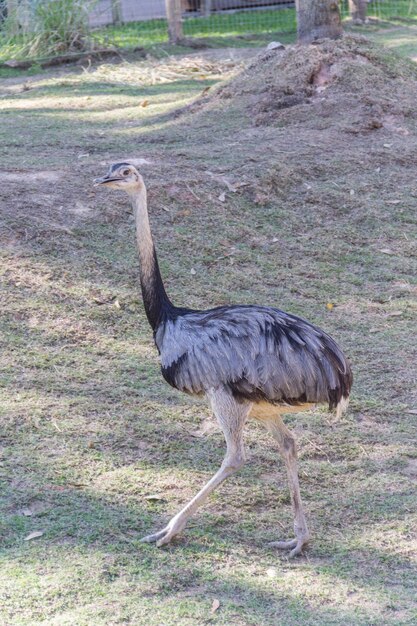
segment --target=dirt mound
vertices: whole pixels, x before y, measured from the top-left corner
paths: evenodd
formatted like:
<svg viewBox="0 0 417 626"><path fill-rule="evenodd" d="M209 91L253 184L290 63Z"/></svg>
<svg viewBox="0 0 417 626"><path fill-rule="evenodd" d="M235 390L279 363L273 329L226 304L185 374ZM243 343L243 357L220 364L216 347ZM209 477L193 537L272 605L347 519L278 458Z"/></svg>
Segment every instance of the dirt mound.
<svg viewBox="0 0 417 626"><path fill-rule="evenodd" d="M234 104L245 108L255 125L271 125L297 120L296 110L303 119L308 107L315 106L314 114L326 118L341 115L339 122L340 130L354 133L373 130L385 126L389 128L401 125L403 117L411 115L415 109L417 94L417 67L410 61L396 58L389 52L363 38L346 37L339 41L323 40L311 46L297 46L284 50L264 51L241 73L215 91L207 101L228 100L230 106ZM285 111L296 107L288 115Z"/></svg>
<svg viewBox="0 0 417 626"><path fill-rule="evenodd" d="M325 210L325 219L331 219L335 211L355 211L360 219L363 211L369 211L370 197L380 195L383 183L386 196L393 202L398 201L394 193L400 186L411 187L410 194L414 194L415 170L417 166L417 125L416 121L417 85L417 65L361 37L347 36L338 41L324 40L309 46L295 46L285 50L263 51L248 67L201 98L189 109L188 126L203 129L210 125L215 135L222 133L224 146L228 142L232 149L227 154L229 167L255 182L251 200L259 204L268 203L278 196L287 203L314 205L316 214ZM245 193L250 193L250 187L245 187Z"/></svg>

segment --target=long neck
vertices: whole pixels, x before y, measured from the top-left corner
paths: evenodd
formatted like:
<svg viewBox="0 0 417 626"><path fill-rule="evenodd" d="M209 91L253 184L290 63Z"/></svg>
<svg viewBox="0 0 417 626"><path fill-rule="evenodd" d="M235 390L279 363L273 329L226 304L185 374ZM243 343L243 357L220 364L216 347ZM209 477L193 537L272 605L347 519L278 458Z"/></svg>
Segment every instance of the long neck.
<svg viewBox="0 0 417 626"><path fill-rule="evenodd" d="M168 297L165 290L160 272L156 253L150 228L147 206L147 196L145 186L142 184L139 191L136 191L131 197L136 224L136 234L138 251L140 263L140 279L142 292L146 314L151 327L155 330L164 313L173 308L173 306Z"/></svg>

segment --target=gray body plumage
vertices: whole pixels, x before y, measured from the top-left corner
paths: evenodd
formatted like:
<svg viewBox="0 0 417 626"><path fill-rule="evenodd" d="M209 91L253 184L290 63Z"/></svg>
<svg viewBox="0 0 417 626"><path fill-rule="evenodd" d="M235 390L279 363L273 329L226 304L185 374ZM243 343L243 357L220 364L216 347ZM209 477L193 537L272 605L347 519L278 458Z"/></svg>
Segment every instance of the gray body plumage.
<svg viewBox="0 0 417 626"><path fill-rule="evenodd" d="M350 394L351 378L350 368L342 352L333 339L319 328L300 318L274 308L258 306L227 306L204 311L187 311L167 316L156 330L155 339L160 354L163 377L173 386L182 391L192 394L204 394L210 389L227 387L237 399L287 404L328 402L331 409Z"/></svg>

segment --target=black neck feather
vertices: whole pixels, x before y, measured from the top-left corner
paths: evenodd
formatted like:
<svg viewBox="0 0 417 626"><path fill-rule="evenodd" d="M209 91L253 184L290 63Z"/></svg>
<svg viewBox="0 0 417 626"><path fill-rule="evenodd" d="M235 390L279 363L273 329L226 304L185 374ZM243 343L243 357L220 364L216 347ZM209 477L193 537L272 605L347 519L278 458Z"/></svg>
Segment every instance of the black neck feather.
<svg viewBox="0 0 417 626"><path fill-rule="evenodd" d="M166 292L161 275L155 248L153 248L152 260L148 269L145 275L141 270L141 287L145 310L148 321L154 331L165 317L166 318L175 308L171 302Z"/></svg>

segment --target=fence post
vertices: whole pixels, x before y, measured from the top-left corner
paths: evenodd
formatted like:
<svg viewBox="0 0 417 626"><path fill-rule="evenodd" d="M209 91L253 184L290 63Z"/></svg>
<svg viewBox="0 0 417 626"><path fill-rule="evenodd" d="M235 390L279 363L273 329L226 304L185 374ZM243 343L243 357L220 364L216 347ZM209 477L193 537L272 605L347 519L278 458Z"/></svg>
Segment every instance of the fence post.
<svg viewBox="0 0 417 626"><path fill-rule="evenodd" d="M168 24L168 30L169 42L172 44L176 44L180 43L183 39L182 18L182 11L181 0L165 0L166 4L166 9Z"/></svg>
<svg viewBox="0 0 417 626"><path fill-rule="evenodd" d="M367 0L349 0L349 12L352 19L354 23L362 24L366 22L367 16Z"/></svg>
<svg viewBox="0 0 417 626"><path fill-rule="evenodd" d="M205 17L209 17L211 15L212 7L212 0L203 0L204 14Z"/></svg>
<svg viewBox="0 0 417 626"><path fill-rule="evenodd" d="M7 0L4 5L7 10L8 26L11 34L16 35L19 33L18 6L18 0Z"/></svg>
<svg viewBox="0 0 417 626"><path fill-rule="evenodd" d="M112 18L112 24L115 25L120 25L122 22L121 0L112 0L111 2Z"/></svg>

